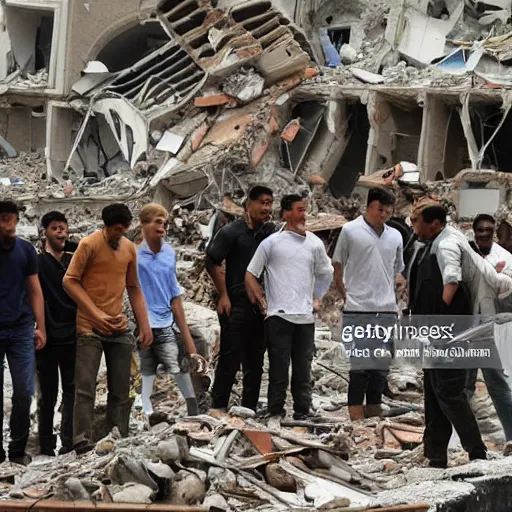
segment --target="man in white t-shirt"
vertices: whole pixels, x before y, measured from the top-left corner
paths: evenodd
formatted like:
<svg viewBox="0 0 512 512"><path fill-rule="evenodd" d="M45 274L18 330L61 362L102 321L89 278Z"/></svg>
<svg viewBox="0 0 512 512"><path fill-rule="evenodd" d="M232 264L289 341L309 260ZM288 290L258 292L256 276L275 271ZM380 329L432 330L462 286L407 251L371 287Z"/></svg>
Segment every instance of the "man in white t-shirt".
<svg viewBox="0 0 512 512"><path fill-rule="evenodd" d="M247 269L245 281L248 294L252 304L258 304L265 315L265 336L268 348L269 363L268 410L270 416L285 416L284 408L289 379L289 367L292 362L291 392L293 397L294 419L305 419L310 415L311 397L311 366L314 353L314 311L316 304L327 291L332 281L333 268L322 241L315 235L305 229L306 219L306 201L299 195L287 195L281 199L281 214L286 224L284 230L271 235L260 244ZM265 289L267 301L258 280L265 269Z"/></svg>
<svg viewBox="0 0 512 512"><path fill-rule="evenodd" d="M369 323L386 327L393 325L397 317L396 284L404 287L405 281L400 273L404 270L402 237L399 231L385 224L393 212L395 197L391 192L377 187L369 190L365 214L344 225L337 242L333 257L335 283L344 300L343 315L343 325L344 333L349 323L355 333L356 325ZM381 414L382 395L386 384L387 371L383 369L353 369L356 363L353 359L348 392L349 416L354 421ZM359 340L354 348L360 348L366 343L372 346L372 340ZM363 405L366 396L366 411Z"/></svg>

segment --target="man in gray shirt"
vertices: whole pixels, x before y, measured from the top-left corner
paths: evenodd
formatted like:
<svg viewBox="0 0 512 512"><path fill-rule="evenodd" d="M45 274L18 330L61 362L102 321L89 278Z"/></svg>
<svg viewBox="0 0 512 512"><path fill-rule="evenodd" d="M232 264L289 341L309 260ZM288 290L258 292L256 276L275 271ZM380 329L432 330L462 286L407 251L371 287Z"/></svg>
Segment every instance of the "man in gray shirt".
<svg viewBox="0 0 512 512"><path fill-rule="evenodd" d="M292 361L292 373L291 388L294 405L294 419L305 419L310 415L311 395L311 367L314 351L314 309L331 284L333 275L333 268L322 241L313 233L306 231L306 202L300 195L286 195L281 200L281 215L286 223L284 230L271 235L260 244L247 269L245 281L248 294L252 304L258 304L262 312L266 315L265 326L265 335L268 346L269 363L268 411L271 416L283 416L287 389L289 381L289 366ZM258 280L265 269L265 289L268 300L268 306Z"/></svg>
<svg viewBox="0 0 512 512"><path fill-rule="evenodd" d="M348 324L352 327L368 322L385 326L393 325L397 317L396 284L404 285L404 280L400 273L404 270L402 237L399 231L385 224L393 212L395 198L392 193L380 188L371 188L368 193L367 206L365 214L344 225L337 242L333 257L335 283L344 300L343 315L343 328L345 333ZM381 414L381 402L387 376L386 370L378 369L351 369L348 393L349 412L351 420L360 420L367 416L377 416ZM366 394L366 411L362 405ZM366 342L372 344L372 340L363 340L361 344Z"/></svg>

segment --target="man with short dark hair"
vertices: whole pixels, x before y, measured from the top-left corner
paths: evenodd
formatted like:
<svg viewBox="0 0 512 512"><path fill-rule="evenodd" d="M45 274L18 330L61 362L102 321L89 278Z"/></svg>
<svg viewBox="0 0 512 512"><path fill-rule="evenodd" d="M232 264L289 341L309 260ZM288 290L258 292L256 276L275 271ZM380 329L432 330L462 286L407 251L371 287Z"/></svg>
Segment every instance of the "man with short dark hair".
<svg viewBox="0 0 512 512"><path fill-rule="evenodd" d="M286 392L289 384L289 367L292 362L291 392L293 397L294 419L304 420L311 416L311 366L314 353L315 312L320 300L327 291L332 281L333 269L323 242L314 234L306 230L306 201L300 195L285 195L281 201L281 215L286 224L283 230L270 236L259 245L247 269L245 281L249 297L265 316L265 335L268 345L269 367L268 412L271 417L278 418L285 415ZM264 271L266 300L258 280Z"/></svg>
<svg viewBox="0 0 512 512"><path fill-rule="evenodd" d="M128 321L123 312L123 297L126 289L138 326L140 342L143 348L148 347L153 340L144 297L139 283L137 269L137 257L135 245L124 236L132 221L132 214L125 204L111 204L102 210L103 228L81 240L64 277L63 286L78 306L77 323L77 347L75 377L76 392L74 414L74 449L79 453L90 451L95 445L92 441L92 427L97 375L103 352L106 360L108 385L107 424L110 431L116 425L123 437L128 436L130 409L129 391L131 359L134 346L132 334L128 330Z"/></svg>
<svg viewBox="0 0 512 512"><path fill-rule="evenodd" d="M259 398L265 350L264 331L264 318L258 308L253 306L248 298L244 283L246 269L260 243L275 230L275 226L270 220L272 211L273 191L265 186L255 186L249 192L245 207L246 213L243 219L238 219L219 230L207 249L207 269L214 282L219 294L217 309L221 328L220 351L215 373L215 378L212 390L212 408L223 413L227 411L230 396L236 375L241 365L243 370L243 383L242 406L256 411ZM221 266L225 260L225 273Z"/></svg>
<svg viewBox="0 0 512 512"><path fill-rule="evenodd" d="M473 228L475 240L471 246L499 272L512 277L512 256L509 252L494 241L496 222L493 216L486 214L478 214L473 221ZM504 431L506 441L512 441L512 392L504 371L496 368L481 368L488 392L491 398ZM512 305L510 297L504 300L486 301L486 309L479 312L484 315L492 315L505 312L512 313ZM478 369L468 370L467 387L470 397L474 392ZM507 334L505 326L494 332L496 337ZM504 344L510 341L504 337Z"/></svg>
<svg viewBox="0 0 512 512"><path fill-rule="evenodd" d="M46 343L46 333L44 313L44 302L38 275L38 264L36 251L29 242L19 239L16 235L16 228L19 218L19 209L16 203L9 201L0 201L0 355L2 367L2 399L0 415L0 425L3 425L3 360L7 357L13 385L12 407L10 423L9 461L27 465L31 459L25 452L30 426L30 408L34 390L35 357L34 342L36 350L42 350ZM0 447L0 461L5 461L5 451ZM34 319L37 326L34 330Z"/></svg>
<svg viewBox="0 0 512 512"><path fill-rule="evenodd" d="M404 285L401 273L404 269L402 235L398 230L386 224L393 212L395 200L394 194L376 186L368 191L366 212L354 220L344 225L337 242L333 255L334 273L336 286L344 301L343 312L343 328L350 327L354 330L363 322L375 322L387 327L393 325L397 318L396 285ZM373 368L360 367L359 361L353 359L349 377L348 401L350 418L354 421L382 414L381 404L388 371L380 364ZM358 340L355 349L374 342L371 340ZM362 406L366 397L366 407Z"/></svg>
<svg viewBox="0 0 512 512"><path fill-rule="evenodd" d="M454 229L446 226L447 211L440 204L427 204L412 211L411 222L416 234L426 245L417 254L411 264L409 302L411 313L415 315L447 315L453 317L472 314L472 308L468 282L463 281L461 268L462 262L453 260L462 241ZM482 440L477 423L469 404L465 391L467 372L463 369L424 369L425 430L424 435L424 453L431 467L447 467L447 451L452 432L452 424L461 440L462 445L469 454L470 459L486 459L486 447Z"/></svg>
<svg viewBox="0 0 512 512"><path fill-rule="evenodd" d="M53 211L44 214L41 222L44 233L43 251L39 256L39 275L45 303L45 318L47 333L47 345L36 354L36 365L40 388L40 394L38 402L38 427L40 454L54 457L56 446L56 437L53 433L54 413L57 402L59 385L59 371L61 377L63 406L60 435L62 444L59 454L69 453L73 448L74 373L76 350L76 304L65 291L62 285L63 278L72 258L72 253L64 251L68 238L68 223L64 213Z"/></svg>

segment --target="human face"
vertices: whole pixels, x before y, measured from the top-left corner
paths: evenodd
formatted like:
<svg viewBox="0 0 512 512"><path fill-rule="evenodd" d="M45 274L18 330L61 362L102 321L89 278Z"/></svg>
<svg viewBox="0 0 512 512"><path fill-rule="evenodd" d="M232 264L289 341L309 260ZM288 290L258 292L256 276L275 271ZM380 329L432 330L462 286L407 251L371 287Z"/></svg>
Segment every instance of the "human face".
<svg viewBox="0 0 512 512"><path fill-rule="evenodd" d="M306 212L307 206L307 201L298 201L293 204L292 209L288 211L285 211L283 217L287 224L290 229L300 234L305 234L306 230L306 222L307 216Z"/></svg>
<svg viewBox="0 0 512 512"><path fill-rule="evenodd" d="M367 207L366 212L366 216L369 223L376 227L382 228L392 215L394 209L393 205L384 205L379 201L372 201Z"/></svg>
<svg viewBox="0 0 512 512"><path fill-rule="evenodd" d="M0 213L0 238L7 239L14 239L16 236L16 228L18 221L18 216L14 213Z"/></svg>
<svg viewBox="0 0 512 512"><path fill-rule="evenodd" d="M431 240L439 230L440 225L437 220L429 224L425 222L420 212L418 213L413 213L410 219L413 228L415 233L419 239L426 240Z"/></svg>
<svg viewBox="0 0 512 512"><path fill-rule="evenodd" d="M167 230L168 224L168 219L162 216L158 216L153 218L148 222L142 223L142 232L145 240L150 242L153 241L159 241L163 240Z"/></svg>
<svg viewBox="0 0 512 512"><path fill-rule="evenodd" d="M475 228L475 241L480 250L490 250L492 246L494 237L495 225L491 222L487 220L482 220L478 222Z"/></svg>
<svg viewBox="0 0 512 512"><path fill-rule="evenodd" d="M247 211L249 216L254 223L258 224L269 221L272 210L273 200L273 196L266 194L261 194L257 199L248 201L247 206Z"/></svg>
<svg viewBox="0 0 512 512"><path fill-rule="evenodd" d="M54 251L59 252L63 252L66 241L68 237L68 227L67 223L60 221L52 221L49 225L45 232L45 236L47 244L49 244Z"/></svg>
<svg viewBox="0 0 512 512"><path fill-rule="evenodd" d="M129 227L122 224L116 224L111 226L105 227L105 232L107 243L114 249L118 249L121 239L127 231Z"/></svg>

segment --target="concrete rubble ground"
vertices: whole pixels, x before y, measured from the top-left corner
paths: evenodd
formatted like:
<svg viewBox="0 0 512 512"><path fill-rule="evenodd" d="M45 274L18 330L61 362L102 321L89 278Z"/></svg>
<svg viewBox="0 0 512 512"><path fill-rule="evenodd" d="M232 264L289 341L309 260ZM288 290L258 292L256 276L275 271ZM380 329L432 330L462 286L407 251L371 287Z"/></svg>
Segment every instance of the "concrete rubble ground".
<svg viewBox="0 0 512 512"><path fill-rule="evenodd" d="M456 438L452 444L449 470L428 469L422 453L423 410L421 369L408 366L392 367L384 411L402 407L403 414L351 423L346 409L348 365L339 340L340 300L333 288L324 299L317 323L313 405L320 420L303 423L287 419L271 426L239 407L241 378L233 394L233 412L222 418L208 416L208 393L217 354L219 329L214 308L215 290L204 268L204 247L217 227L241 214L240 203L252 183L269 183L279 197L294 190L309 196L309 228L323 238L331 254L342 225L361 213L368 187L379 183L397 194L396 216L406 219L414 202L428 195L438 195L450 209L451 222L470 234L470 219L482 210L498 215L500 243L512 249L512 202L509 194L512 166L509 144L511 134L512 32L510 1L396 0L285 0L236 2L229 0L131 0L121 7L92 0L82 3L63 0L36 15L23 1L5 0L0 5L0 152L0 194L24 205L18 235L37 243L40 216L56 208L68 215L72 238L77 241L99 227L101 208L114 201L126 202L135 214L143 203L156 199L172 212L168 238L177 252L179 279L187 294L187 314L211 366L207 377L195 381L203 415L185 419L185 406L168 375L158 375L153 401L161 422L148 427L136 400L140 385L135 358L133 368L131 437L124 439L101 428L106 401L105 367L98 380L96 450L85 456L38 457L26 468L6 463L0 465L0 499L44 498L111 503L202 505L213 510L364 509L405 504L443 512L492 494L510 476L512 461L503 455L504 436L484 384L479 380L472 403L492 460L469 463ZM31 449L37 451L37 421L34 413ZM265 408L266 372L259 405ZM136 226L128 235L135 242L140 234Z"/></svg>

